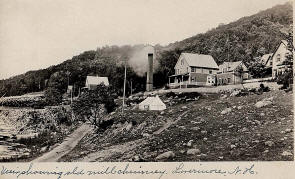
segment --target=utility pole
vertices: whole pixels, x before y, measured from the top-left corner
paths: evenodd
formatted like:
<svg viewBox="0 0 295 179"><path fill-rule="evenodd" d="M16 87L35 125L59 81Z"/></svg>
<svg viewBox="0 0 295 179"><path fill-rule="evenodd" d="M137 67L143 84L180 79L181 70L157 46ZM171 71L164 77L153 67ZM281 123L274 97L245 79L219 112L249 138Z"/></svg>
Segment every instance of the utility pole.
<svg viewBox="0 0 295 179"><path fill-rule="evenodd" d="M73 92L75 84L74 84L71 90L71 105L73 101Z"/></svg>
<svg viewBox="0 0 295 179"><path fill-rule="evenodd" d="M125 70L124 75L124 81L123 96L122 111L122 115L124 115L125 100L125 95L126 87L126 83L127 69L126 70L127 58L125 61L124 67L125 65L125 69L124 72Z"/></svg>
<svg viewBox="0 0 295 179"><path fill-rule="evenodd" d="M131 81L131 86L130 84L131 88L131 93L130 93L132 97L132 79Z"/></svg>
<svg viewBox="0 0 295 179"><path fill-rule="evenodd" d="M69 80L70 72L68 71L66 72L67 76L67 92L69 89ZM70 92L71 94L71 105L72 103L72 95L73 87Z"/></svg>

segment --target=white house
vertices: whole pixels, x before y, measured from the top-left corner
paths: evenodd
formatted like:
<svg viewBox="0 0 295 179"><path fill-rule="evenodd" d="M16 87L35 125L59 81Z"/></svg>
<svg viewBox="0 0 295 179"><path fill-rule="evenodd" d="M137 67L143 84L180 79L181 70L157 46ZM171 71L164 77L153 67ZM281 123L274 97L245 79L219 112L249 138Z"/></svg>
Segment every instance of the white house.
<svg viewBox="0 0 295 179"><path fill-rule="evenodd" d="M109 86L109 84L108 77L104 77L92 76L87 76L86 81L85 88L89 89L90 90L96 89L97 85L102 84L106 85L104 86Z"/></svg>
<svg viewBox="0 0 295 179"><path fill-rule="evenodd" d="M185 85L186 87L189 85L203 86L204 85L211 85L213 84L215 80L212 80L217 72L219 68L215 61L211 55L196 54L190 53L182 53L179 58L174 68L175 70L175 74L171 76L169 76L169 86L172 87L180 86Z"/></svg>
<svg viewBox="0 0 295 179"><path fill-rule="evenodd" d="M286 55L289 53L291 53L287 48L287 42L286 40L282 40L276 49L271 58L272 58L272 77L275 78L286 71L289 67L283 63L286 59Z"/></svg>

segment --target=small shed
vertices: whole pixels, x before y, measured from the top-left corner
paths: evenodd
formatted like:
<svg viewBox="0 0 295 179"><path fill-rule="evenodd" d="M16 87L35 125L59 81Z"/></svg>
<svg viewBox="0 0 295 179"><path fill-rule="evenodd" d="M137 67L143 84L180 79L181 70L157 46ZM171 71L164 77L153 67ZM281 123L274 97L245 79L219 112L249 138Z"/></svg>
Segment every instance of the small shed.
<svg viewBox="0 0 295 179"><path fill-rule="evenodd" d="M89 89L90 90L96 89L97 85L104 84L105 86L109 86L109 84L108 77L91 76L90 76L87 76L86 81L85 87Z"/></svg>
<svg viewBox="0 0 295 179"><path fill-rule="evenodd" d="M139 109L142 110L155 110L159 111L167 109L166 108L166 106L159 97L158 95L154 97L148 97L143 101L139 104Z"/></svg>

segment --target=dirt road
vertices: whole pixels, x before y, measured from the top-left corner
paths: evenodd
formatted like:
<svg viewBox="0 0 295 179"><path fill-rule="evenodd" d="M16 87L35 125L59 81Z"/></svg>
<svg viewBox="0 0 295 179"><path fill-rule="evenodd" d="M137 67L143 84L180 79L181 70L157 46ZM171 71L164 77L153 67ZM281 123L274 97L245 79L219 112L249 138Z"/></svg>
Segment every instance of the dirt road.
<svg viewBox="0 0 295 179"><path fill-rule="evenodd" d="M58 146L52 150L46 153L40 157L32 161L33 162L56 162L63 156L70 152L78 143L86 134L92 130L92 129L89 125L85 124L84 124L78 128L70 135L66 138L64 142L63 142Z"/></svg>

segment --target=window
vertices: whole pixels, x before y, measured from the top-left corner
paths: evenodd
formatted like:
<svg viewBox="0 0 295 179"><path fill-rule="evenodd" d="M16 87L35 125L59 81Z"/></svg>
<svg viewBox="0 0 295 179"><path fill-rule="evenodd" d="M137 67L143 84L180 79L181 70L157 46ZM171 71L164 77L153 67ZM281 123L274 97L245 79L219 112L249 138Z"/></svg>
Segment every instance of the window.
<svg viewBox="0 0 295 179"><path fill-rule="evenodd" d="M209 74L212 74L212 70L209 70Z"/></svg>
<svg viewBox="0 0 295 179"><path fill-rule="evenodd" d="M229 77L228 79L228 83L231 83L231 79Z"/></svg>
<svg viewBox="0 0 295 179"><path fill-rule="evenodd" d="M181 61L181 65L185 64L184 63L183 58Z"/></svg>
<svg viewBox="0 0 295 179"><path fill-rule="evenodd" d="M149 105L144 105L144 110L149 110Z"/></svg>
<svg viewBox="0 0 295 179"><path fill-rule="evenodd" d="M277 62L280 62L280 54L277 54Z"/></svg>
<svg viewBox="0 0 295 179"><path fill-rule="evenodd" d="M195 67L191 67L191 72L195 72Z"/></svg>

